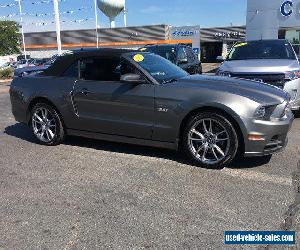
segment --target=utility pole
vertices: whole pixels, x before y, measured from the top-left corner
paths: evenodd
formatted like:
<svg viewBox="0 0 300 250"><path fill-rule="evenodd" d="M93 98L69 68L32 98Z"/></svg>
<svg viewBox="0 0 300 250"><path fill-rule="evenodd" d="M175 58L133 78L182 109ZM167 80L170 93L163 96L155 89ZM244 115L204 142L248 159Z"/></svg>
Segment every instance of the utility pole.
<svg viewBox="0 0 300 250"><path fill-rule="evenodd" d="M23 51L25 58L26 60L27 58L26 48L25 39L23 25L23 15L22 11L21 0L18 0L19 8L20 17L21 29L22 37L23 47Z"/></svg>
<svg viewBox="0 0 300 250"><path fill-rule="evenodd" d="M97 5L97 0L94 0L94 4L95 18L95 23L96 27L95 28L96 36L96 40L97 48L99 48L99 44L98 29L98 20Z"/></svg>
<svg viewBox="0 0 300 250"><path fill-rule="evenodd" d="M61 37L60 30L60 20L59 13L58 0L53 0L54 6L55 21L56 25L56 32L57 40L58 54L61 55L62 53Z"/></svg>

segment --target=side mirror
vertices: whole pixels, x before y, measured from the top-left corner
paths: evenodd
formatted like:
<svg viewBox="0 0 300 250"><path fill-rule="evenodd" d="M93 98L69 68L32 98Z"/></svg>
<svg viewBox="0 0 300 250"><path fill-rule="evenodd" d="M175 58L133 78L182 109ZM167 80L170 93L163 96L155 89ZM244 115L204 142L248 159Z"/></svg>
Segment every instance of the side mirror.
<svg viewBox="0 0 300 250"><path fill-rule="evenodd" d="M186 58L180 58L182 59L178 59L178 64L184 64L188 63L188 59Z"/></svg>
<svg viewBox="0 0 300 250"><path fill-rule="evenodd" d="M226 60L222 57L224 56L219 56L215 59L219 62L224 62Z"/></svg>
<svg viewBox="0 0 300 250"><path fill-rule="evenodd" d="M129 74L122 75L120 79L121 82L126 83L130 83L141 84L146 83L146 81L141 75L137 74L127 73Z"/></svg>

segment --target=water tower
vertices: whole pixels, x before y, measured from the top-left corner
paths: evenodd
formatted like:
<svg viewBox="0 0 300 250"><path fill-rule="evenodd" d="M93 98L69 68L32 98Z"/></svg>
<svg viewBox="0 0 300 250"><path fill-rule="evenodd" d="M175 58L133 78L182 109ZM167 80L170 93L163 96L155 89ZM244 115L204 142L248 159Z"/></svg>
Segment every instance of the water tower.
<svg viewBox="0 0 300 250"><path fill-rule="evenodd" d="M115 28L115 17L120 14L123 9L124 11L125 5L125 0L97 0L99 9L110 19L111 28Z"/></svg>

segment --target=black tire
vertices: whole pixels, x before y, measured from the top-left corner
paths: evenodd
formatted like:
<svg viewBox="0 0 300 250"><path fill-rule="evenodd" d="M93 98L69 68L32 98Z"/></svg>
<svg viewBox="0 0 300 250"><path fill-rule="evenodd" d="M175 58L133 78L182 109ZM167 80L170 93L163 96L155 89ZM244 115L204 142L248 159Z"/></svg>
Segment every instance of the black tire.
<svg viewBox="0 0 300 250"><path fill-rule="evenodd" d="M198 74L202 74L203 73L202 70L202 65L200 65L198 69Z"/></svg>
<svg viewBox="0 0 300 250"><path fill-rule="evenodd" d="M59 144L64 141L65 137L65 132L62 120L56 109L51 106L51 105L44 103L37 103L31 111L30 122L30 126L35 137L38 141L41 144L49 146L54 146ZM34 124L38 124L42 127L41 122L39 119L33 118L37 111L37 113L40 118L44 118L38 113L41 110L47 110L47 117L51 120L51 124L48 126L51 126L51 130L53 129L51 135L53 135L53 138L49 139L50 137L47 138L50 140L42 140L40 135L39 137L38 134L42 134L35 131L36 125ZM35 121L37 121L38 119L39 123ZM44 121L43 124L45 124Z"/></svg>
<svg viewBox="0 0 300 250"><path fill-rule="evenodd" d="M224 115L214 112L203 112L191 117L188 121L182 136L182 143L181 145L184 152L188 158L194 165L205 168L216 169L222 168L230 164L237 154L239 142L236 130L229 120ZM211 128L207 129L207 126L212 127L213 132L209 132ZM209 124L215 124L215 129L214 126ZM205 157L209 157L212 159L209 159ZM205 125L203 126L203 120ZM222 133L221 131L227 131ZM220 160L217 160L219 156ZM215 159L215 162L212 160ZM200 150L198 154L198 150ZM225 138L218 138L223 137Z"/></svg>
<svg viewBox="0 0 300 250"><path fill-rule="evenodd" d="M295 118L300 118L300 110L298 110L296 111L293 112Z"/></svg>

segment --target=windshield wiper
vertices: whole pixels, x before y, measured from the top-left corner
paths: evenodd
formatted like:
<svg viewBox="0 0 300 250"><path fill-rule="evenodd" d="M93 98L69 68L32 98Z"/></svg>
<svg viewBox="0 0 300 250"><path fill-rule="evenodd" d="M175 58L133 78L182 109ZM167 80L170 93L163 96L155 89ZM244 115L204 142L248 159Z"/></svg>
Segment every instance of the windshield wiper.
<svg viewBox="0 0 300 250"><path fill-rule="evenodd" d="M163 85L164 84L172 83L177 81L178 80L174 78L172 79L163 81Z"/></svg>

